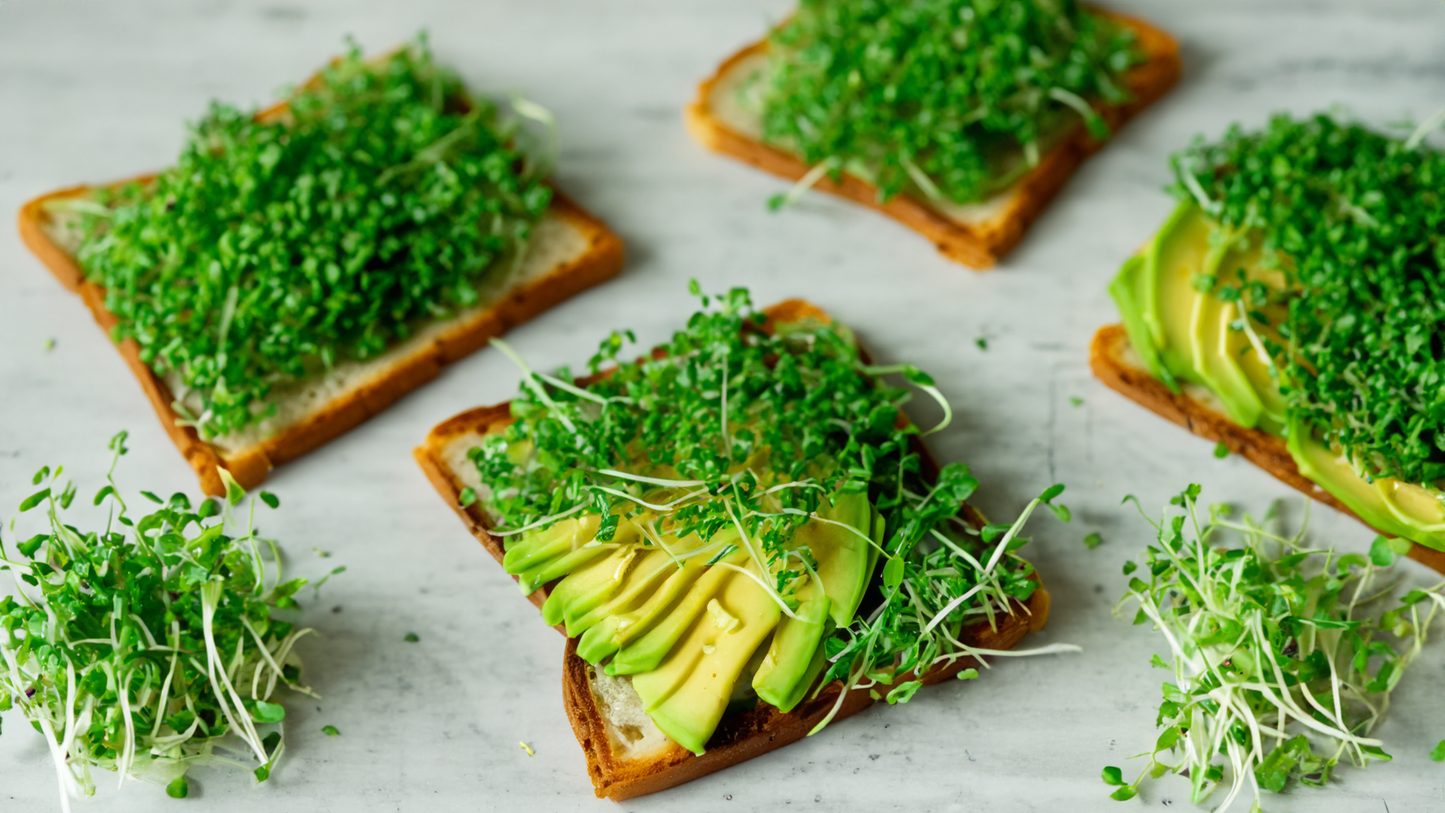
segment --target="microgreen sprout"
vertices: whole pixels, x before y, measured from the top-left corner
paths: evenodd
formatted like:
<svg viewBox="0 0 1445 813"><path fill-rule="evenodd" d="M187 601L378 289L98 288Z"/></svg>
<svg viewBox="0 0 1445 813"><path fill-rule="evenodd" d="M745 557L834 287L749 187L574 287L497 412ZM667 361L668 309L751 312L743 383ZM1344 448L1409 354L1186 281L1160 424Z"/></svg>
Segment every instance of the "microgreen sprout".
<svg viewBox="0 0 1445 813"><path fill-rule="evenodd" d="M275 412L274 395L345 360L374 358L430 321L478 304L521 261L534 224L550 204L551 190L543 180L556 149L551 116L534 103L517 100L510 116L490 101L471 95L454 73L435 62L423 36L379 60L365 60L357 47L322 70L316 80L291 92L285 115L261 116L216 102L192 128L177 163L148 183L96 190L91 198L56 201L79 229L78 259L88 279L106 290L105 307L119 319L115 336L137 341L142 359L168 381L177 398L175 410L206 439L233 433ZM529 135L528 121L549 129L541 144Z"/></svg>
<svg viewBox="0 0 1445 813"><path fill-rule="evenodd" d="M1094 106L1127 100L1120 77L1140 59L1128 29L1085 10L1073 0L1045 3L1022 0L925 0L909 3L878 3L865 0L802 0L796 12L770 35L768 71L742 93L742 101L761 112L763 139L798 154L813 169L790 191L769 201L772 209L792 202L826 174L837 179L845 170L877 186L884 201L903 191L940 204L978 201L1009 185L1034 164L1062 130L1082 120L1094 137L1107 138L1109 130Z"/></svg>
<svg viewBox="0 0 1445 813"><path fill-rule="evenodd" d="M122 784L128 776L158 782L175 798L187 796L186 771L195 764L218 763L246 768L264 781L284 750L281 725L286 711L271 699L281 685L311 695L300 682L300 663L292 647L309 632L274 615L298 607L292 596L307 580L281 581L278 547L255 534L253 501L243 528L232 517L240 496L219 503L209 499L194 507L183 493L165 499L141 492L154 509L142 516L130 509L112 477L125 448L125 432L111 440L112 464L93 502L110 512L103 531L84 532L62 520L78 490L48 466L36 474L33 484L46 486L21 502L20 514L43 508L47 529L9 547L0 541L0 568L15 575L15 592L0 601L0 711L14 707L44 735L57 771L62 809L69 811L71 797L94 792L91 768L113 770ZM10 539L16 537L17 516L10 523Z"/></svg>
<svg viewBox="0 0 1445 813"><path fill-rule="evenodd" d="M503 350L523 372L522 390L511 405L512 423L468 452L489 495L483 504L496 536L506 541L583 513L600 518L591 546L611 543L623 519L639 530L644 546L660 548L678 566L695 556L756 581L784 615L799 620L795 585L815 579L810 552L793 546L794 533L807 522L831 523L871 545L883 571L877 598L847 627L826 640L827 677L864 690L887 684L889 702L905 702L919 686L922 674L963 659L1028 654L977 649L959 640L961 628L1023 612L1037 585L1032 566L1017 553L1028 540L1020 533L1032 512L1042 505L1066 522L1069 509L1056 502L1064 486L1049 487L1011 524L976 527L960 519L961 505L979 485L966 466L955 462L926 475L916 439L947 427L953 414L932 378L911 365L868 365L847 328L817 318L776 324L754 309L744 288L709 297L694 283L689 289L704 305L668 343L636 361L618 361L626 333L612 333L589 363L590 377L573 385L570 370L540 375L508 347ZM820 508L833 493L865 493L883 521L878 537L830 518ZM938 425L923 431L900 415L912 392L886 383L891 374L928 395L944 409ZM695 535L703 544L676 551L666 541ZM1073 651L1062 644L1033 653Z"/></svg>
<svg viewBox="0 0 1445 813"><path fill-rule="evenodd" d="M1344 454L1365 479L1392 477L1426 486L1445 479L1445 429L1440 408L1422 393L1435 391L1445 370L1445 348L1439 340L1439 292L1445 284L1445 247L1438 230L1445 203L1439 192L1445 173L1445 154L1422 143L1420 134L1445 120L1437 115L1406 141L1324 115L1301 119L1280 114L1257 132L1233 126L1216 143L1199 140L1173 158L1176 197L1195 200L1220 225L1223 241L1260 249L1260 267L1283 279L1282 285L1250 278L1237 266L1221 270L1215 294L1239 309L1237 324L1279 381L1289 419L1320 435L1325 445Z"/></svg>
<svg viewBox="0 0 1445 813"><path fill-rule="evenodd" d="M1258 811L1261 789L1280 792L1292 781L1323 787L1340 759L1361 766L1390 757L1372 731L1387 710L1391 692L1420 651L1434 616L1445 603L1445 583L1396 595L1405 577L1381 568L1396 560L1389 542L1367 555L1306 547L1302 531L1291 537L1275 534L1247 516L1234 521L1227 506L1213 505L1201 526L1197 484L1170 500L1183 511L1156 524L1157 538L1139 557L1141 576L1133 577L1116 613L1137 604L1134 624L1150 624L1168 645L1168 661L1155 655L1151 663L1172 673L1164 688L1156 724L1162 729L1137 779L1127 783L1118 767L1104 769L1104 782L1116 786L1113 799L1132 799L1144 779L1172 772L1189 777L1194 803L1201 803L1222 785L1229 788L1216 810L1225 811L1249 785ZM1231 531L1241 539L1240 547L1220 546Z"/></svg>

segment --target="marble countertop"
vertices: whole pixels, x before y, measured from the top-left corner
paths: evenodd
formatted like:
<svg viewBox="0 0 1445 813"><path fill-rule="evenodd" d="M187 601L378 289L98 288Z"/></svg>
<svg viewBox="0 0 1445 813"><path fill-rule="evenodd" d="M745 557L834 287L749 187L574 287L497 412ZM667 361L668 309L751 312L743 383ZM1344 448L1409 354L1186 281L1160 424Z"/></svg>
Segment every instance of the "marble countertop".
<svg viewBox="0 0 1445 813"><path fill-rule="evenodd" d="M976 502L994 516L1008 516L1050 482L1066 482L1073 524L1037 521L1030 551L1055 600L1050 625L1029 643L1075 642L1082 654L1005 662L982 679L923 691L908 706L873 708L810 739L667 793L622 803L622 811L874 810L1116 811L1098 772L1150 747L1162 673L1148 667L1154 636L1110 616L1125 581L1119 565L1149 541L1152 529L1119 499L1132 492L1151 510L1190 481L1203 483L1205 496L1261 512L1278 497L1298 520L1304 500L1240 458L1213 459L1212 446L1115 395L1089 376L1085 347L1094 328L1117 318L1104 285L1169 212L1166 156L1198 133L1217 135L1232 121L1259 126L1272 111L1312 112L1336 104L1374 124L1427 116L1445 102L1445 6L1436 0L1108 0L1107 5L1145 16L1181 40L1184 80L1085 166L999 268L981 275L942 259L925 240L869 210L815 194L783 214L764 207L783 182L701 149L685 135L679 110L718 61L787 13L793 0L579 0L220 2L216 0L0 1L0 214L9 219L25 199L57 187L122 177L166 165L209 98L259 105L339 50L347 33L377 51L429 28L438 55L484 92L519 91L556 112L563 133L559 185L623 236L630 256L624 275L522 326L507 339L539 368L583 361L608 329L632 326L644 344L665 337L689 308L688 277L713 290L748 285L759 303L805 295L853 326L880 361L908 360L933 373L958 415L932 445L937 458L967 462L983 483ZM154 786L116 787L111 775L79 810L352 811L617 810L595 798L559 696L563 645L426 483L409 454L431 425L467 407L507 400L518 376L501 354L481 351L351 434L274 473L268 485L286 504L263 527L289 551L292 573L316 576L339 564L349 569L307 603L306 621L322 633L303 647L310 681L324 700L289 699L288 755L266 785L218 767L195 771L192 801L170 804ZM81 304L50 277L8 226L0 230L0 505L13 506L29 492L29 475L43 464L65 463L88 492L99 486L108 437L125 427L133 447L119 474L131 489L195 490L195 483L127 370ZM1434 643L1400 688L1381 734L1396 760L1361 771L1345 767L1331 789L1266 798L1270 811L1432 811L1445 793L1445 770L1425 756L1445 734L1445 713L1435 693L1445 650ZM56 810L54 771L41 738L11 712L0 740L0 811ZM1318 505L1312 518L1316 539L1363 550L1373 534ZM1183 780L1162 780L1131 806L1190 808ZM1080 540L1094 530L1107 541L1091 551Z"/></svg>

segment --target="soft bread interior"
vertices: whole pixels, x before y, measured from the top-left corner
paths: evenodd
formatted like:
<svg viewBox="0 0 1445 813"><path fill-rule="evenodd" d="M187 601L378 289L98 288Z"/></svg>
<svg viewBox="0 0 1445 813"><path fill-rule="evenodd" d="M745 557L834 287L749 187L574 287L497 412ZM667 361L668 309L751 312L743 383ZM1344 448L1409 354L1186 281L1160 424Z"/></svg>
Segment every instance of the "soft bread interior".
<svg viewBox="0 0 1445 813"><path fill-rule="evenodd" d="M486 311L512 291L586 255L591 246L590 236L581 225L549 209L533 227L531 238L519 258L499 260L507 267L478 286L479 302L446 318L427 322L411 336L374 358L362 361L341 361L321 375L295 382L273 394L268 402L276 407L272 415L229 434L209 439L210 443L228 457L247 455L267 440L315 416L334 403L345 400L387 378L399 365L433 344L445 331ZM82 237L71 214L56 211L41 226L51 239L72 254L78 249ZM197 393L186 393L180 375L173 371L163 376L167 386L193 416L203 410Z"/></svg>
<svg viewBox="0 0 1445 813"><path fill-rule="evenodd" d="M766 49L760 48L737 60L723 70L710 88L705 101L712 115L720 124L752 140L762 142L762 117L745 103L746 97L767 80L768 58ZM992 225L1007 217L1012 203L1022 187L1022 179L1003 191L982 202L970 204L958 204L915 197L918 202L954 223L977 228Z"/></svg>

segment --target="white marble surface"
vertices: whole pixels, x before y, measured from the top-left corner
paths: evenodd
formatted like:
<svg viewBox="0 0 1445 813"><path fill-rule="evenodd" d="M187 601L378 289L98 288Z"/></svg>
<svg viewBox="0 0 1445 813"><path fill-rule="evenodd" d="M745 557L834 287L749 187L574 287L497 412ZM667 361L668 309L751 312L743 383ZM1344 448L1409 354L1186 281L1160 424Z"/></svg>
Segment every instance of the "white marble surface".
<svg viewBox="0 0 1445 813"><path fill-rule="evenodd" d="M63 185L110 179L165 165L210 97L261 104L339 49L345 33L378 50L428 26L439 54L481 90L519 90L556 112L563 132L560 184L624 236L631 259L622 278L544 315L508 338L537 366L581 362L609 328L633 326L645 342L663 337L690 308L684 282L695 276L711 289L747 284L761 303L806 295L853 325L880 360L911 360L934 374L960 415L933 447L942 460L966 460L983 481L979 505L1004 517L1053 480L1068 483L1073 525L1038 523L1031 552L1055 596L1052 622L1033 642L1074 641L1084 654L1005 664L982 680L925 691L904 708L875 708L804 742L674 791L620 805L626 811L868 810L1115 811L1098 770L1149 746L1161 672L1148 668L1152 636L1109 615L1124 582L1118 565L1147 541L1149 528L1118 500L1131 491L1152 507L1193 479L1209 497L1262 509L1275 497L1301 499L1239 458L1214 460L1210 445L1124 401L1092 380L1084 363L1090 332L1115 318L1104 284L1168 211L1166 156L1200 131L1216 135L1234 119L1258 126L1272 110L1312 111L1338 102L1374 123L1428 115L1445 101L1445 7L1438 0L1109 2L1151 18L1183 41L1184 82L1085 167L1000 268L982 276L945 261L910 231L859 207L816 196L780 215L763 207L782 182L700 149L685 136L678 110L717 61L789 11L790 0L570 0L253 3L177 0L0 3L0 212L7 221L26 198ZM303 647L321 703L292 702L287 760L266 785L216 768L196 772L197 799L171 804L152 786L105 787L79 810L398 811L615 809L593 798L581 753L563 715L558 681L563 644L437 498L408 454L432 424L466 407L508 399L517 376L500 354L480 352L365 427L275 474L269 485L286 503L264 526L288 548L298 574L346 564L306 616L324 634ZM162 492L196 487L131 377L78 300L60 289L7 226L0 230L0 506L15 506L41 463L65 462L91 490L104 466L104 442L121 427L133 433L122 481ZM1424 755L1445 733L1438 689L1445 645L1437 641L1400 689L1382 733L1397 760L1362 771L1343 769L1334 788L1267 799L1270 811L1438 811L1445 770ZM0 811L56 810L53 772L41 739L12 712L0 743ZM1314 512L1318 535L1355 549L1371 534L1322 508ZM1189 807L1183 781L1162 781L1130 805ZM1108 541L1091 552L1079 540L1092 530Z"/></svg>

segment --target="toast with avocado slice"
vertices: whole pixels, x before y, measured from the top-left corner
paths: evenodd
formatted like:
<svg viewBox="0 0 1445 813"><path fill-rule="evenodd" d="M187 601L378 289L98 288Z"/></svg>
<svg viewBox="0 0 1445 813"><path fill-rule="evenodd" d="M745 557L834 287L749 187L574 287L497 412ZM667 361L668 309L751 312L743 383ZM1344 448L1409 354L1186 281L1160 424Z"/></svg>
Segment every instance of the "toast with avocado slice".
<svg viewBox="0 0 1445 813"><path fill-rule="evenodd" d="M976 269L987 269L1012 248L1086 158L1104 145L1106 137L1172 88L1181 73L1178 45L1170 36L1138 19L1069 2L1046 4L1010 0L991 13L969 0L900 5L802 0L796 13L765 38L731 56L701 85L683 117L692 136L705 147L798 183L784 202L811 186L881 211L932 241L943 255Z"/></svg>
<svg viewBox="0 0 1445 813"><path fill-rule="evenodd" d="M669 788L795 741L878 700L906 702L921 686L984 669L1048 619L1048 594L1018 550L1027 513L1063 490L1052 487L1010 526L989 525L963 501L978 484L959 463L938 469L899 408L907 393L882 381L891 372L936 395L932 381L912 367L874 368L849 331L810 304L795 300L754 312L744 291L734 290L693 315L669 343L635 362L617 362L624 334L604 340L585 377L524 371L523 393L512 403L467 411L435 427L414 454L430 481L551 624L568 637L563 673L564 700L598 796L620 800Z"/></svg>
<svg viewBox="0 0 1445 813"><path fill-rule="evenodd" d="M1445 280L1439 253L1421 249L1437 239L1429 227L1441 203L1426 178L1445 169L1440 153L1325 116L1299 120L1280 115L1260 132L1234 128L1218 143L1200 142L1174 158L1180 204L1153 239L1121 268L1110 288L1124 324L1101 328L1091 342L1090 365L1100 381L1153 411L1240 454L1311 497L1354 516L1383 535L1410 541L1410 556L1445 571L1445 458L1435 439L1445 440L1435 411L1412 394L1430 389L1442 361L1430 297L1420 294Z"/></svg>
<svg viewBox="0 0 1445 813"><path fill-rule="evenodd" d="M421 41L365 62L357 51L338 59L280 104L252 115L218 104L194 127L176 167L117 184L67 188L29 201L18 214L21 239L66 288L80 295L139 379L160 420L210 495L225 494L223 472L248 489L262 482L271 468L313 450L368 419L495 336L619 272L624 257L621 242L608 228L548 184L546 146L527 142L519 117L505 118L493 103L471 96L454 74L437 64Z"/></svg>

